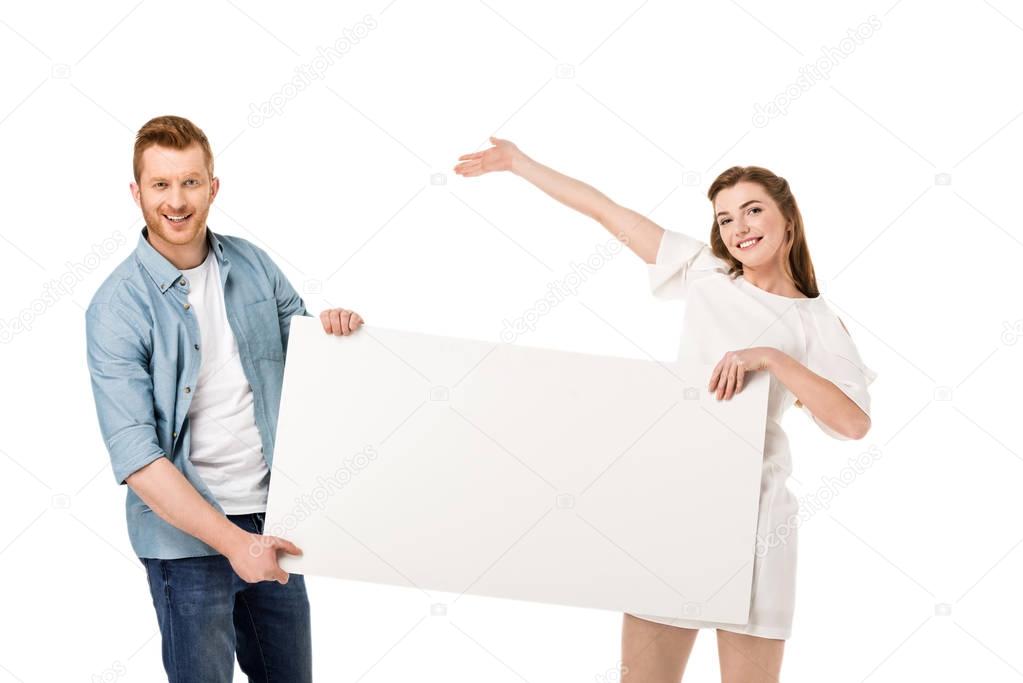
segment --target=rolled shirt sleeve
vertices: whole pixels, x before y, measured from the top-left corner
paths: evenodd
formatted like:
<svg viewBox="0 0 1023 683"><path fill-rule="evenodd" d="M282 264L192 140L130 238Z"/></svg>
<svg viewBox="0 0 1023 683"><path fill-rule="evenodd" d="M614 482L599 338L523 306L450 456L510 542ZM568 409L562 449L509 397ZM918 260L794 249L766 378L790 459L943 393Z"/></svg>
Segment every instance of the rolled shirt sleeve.
<svg viewBox="0 0 1023 683"><path fill-rule="evenodd" d="M111 460L114 478L120 484L124 484L129 475L165 454L158 441L153 396L153 384L148 368L149 356L142 333L124 314L110 304L94 303L86 311L87 360L100 428Z"/></svg>
<svg viewBox="0 0 1023 683"><path fill-rule="evenodd" d="M714 273L728 273L731 267L728 262L716 256L708 244L682 233L666 230L662 238L656 257L655 263L647 266L651 289L655 297L666 299L681 299L685 298L689 284L697 278Z"/></svg>

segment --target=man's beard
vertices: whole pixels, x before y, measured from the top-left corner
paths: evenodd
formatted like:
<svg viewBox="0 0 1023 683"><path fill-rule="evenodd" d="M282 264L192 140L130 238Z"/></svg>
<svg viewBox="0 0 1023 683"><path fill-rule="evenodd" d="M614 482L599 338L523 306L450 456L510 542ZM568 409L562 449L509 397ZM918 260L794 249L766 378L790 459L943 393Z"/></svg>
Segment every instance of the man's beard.
<svg viewBox="0 0 1023 683"><path fill-rule="evenodd" d="M165 224L163 216L159 209L155 209L145 214L146 223L150 233L154 234L164 242L178 246L183 246L194 242L205 226L208 211L193 211L188 223L190 229L185 232L173 231Z"/></svg>

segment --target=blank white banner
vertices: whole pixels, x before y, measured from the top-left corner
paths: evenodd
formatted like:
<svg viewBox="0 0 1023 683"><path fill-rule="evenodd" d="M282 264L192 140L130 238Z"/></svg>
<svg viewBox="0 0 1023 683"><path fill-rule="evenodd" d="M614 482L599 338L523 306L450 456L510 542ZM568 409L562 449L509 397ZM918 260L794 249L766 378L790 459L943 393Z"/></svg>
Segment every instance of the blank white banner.
<svg viewBox="0 0 1023 683"><path fill-rule="evenodd" d="M292 320L265 533L289 538L305 551L301 557L284 556L282 566L288 572L645 614L744 624L748 620L769 376L754 372L746 388L730 400L718 402L706 388L713 365L668 363L600 356L367 327L344 339L325 334L317 318L297 317Z"/></svg>

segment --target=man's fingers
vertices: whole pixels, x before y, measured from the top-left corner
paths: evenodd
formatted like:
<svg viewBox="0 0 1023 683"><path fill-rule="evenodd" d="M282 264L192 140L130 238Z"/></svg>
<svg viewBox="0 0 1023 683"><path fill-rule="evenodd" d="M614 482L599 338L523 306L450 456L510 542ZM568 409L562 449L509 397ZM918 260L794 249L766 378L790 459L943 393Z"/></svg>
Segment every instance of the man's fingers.
<svg viewBox="0 0 1023 683"><path fill-rule="evenodd" d="M323 311L320 315L321 323L326 333L338 336L348 336L364 323L364 320L355 312L340 308Z"/></svg>
<svg viewBox="0 0 1023 683"><path fill-rule="evenodd" d="M286 539L274 536L267 537L271 546L277 550L280 550L292 555L300 555L304 553L300 548L290 541Z"/></svg>
<svg viewBox="0 0 1023 683"><path fill-rule="evenodd" d="M321 312L320 317L321 323L326 333L338 336L345 336L349 335L364 324L364 320L357 313L344 309L338 308L336 309L331 309Z"/></svg>
<svg viewBox="0 0 1023 683"><path fill-rule="evenodd" d="M352 312L348 311L342 311L340 317L342 325L342 334L347 335L351 333L351 329L350 324Z"/></svg>

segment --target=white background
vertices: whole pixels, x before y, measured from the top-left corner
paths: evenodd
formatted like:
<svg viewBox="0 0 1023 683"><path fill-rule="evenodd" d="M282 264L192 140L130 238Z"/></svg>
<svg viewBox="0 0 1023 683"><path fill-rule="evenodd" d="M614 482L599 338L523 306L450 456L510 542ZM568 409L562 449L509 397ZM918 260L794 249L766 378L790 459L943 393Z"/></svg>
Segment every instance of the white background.
<svg viewBox="0 0 1023 683"><path fill-rule="evenodd" d="M785 421L796 463L791 488L801 497L831 495L800 527L797 614L782 671L792 681L1015 680L1023 676L1019 626L1023 464L1017 391L1023 328L1017 265L1023 248L1018 197L1023 94L1015 85L1023 43L1023 11L1007 1L932 3L913 0L833 6L807 2L624 3L378 2L312 5L130 2L21 4L0 10L0 171L1 375L0 410L0 681L160 680L160 638L143 571L127 543L123 507L98 430L84 357L84 308L101 280L134 248L142 222L128 190L134 132L151 117L171 113L192 118L211 138L222 189L209 217L210 228L250 239L270 252L315 311L333 305L357 309L370 324L491 340L608 239L601 228L511 175L464 179L450 172L459 154L482 149L489 134L511 139L540 161L588 182L667 227L707 240L712 220L705 188L732 164L764 165L790 181L806 221L808 240L825 296L848 325L866 363L876 371L872 432L862 442L831 441L798 410ZM316 670L319 680L615 681L621 615L469 596L434 617L445 596L310 577ZM644 358L673 358L683 308L651 299L642 263L623 250L538 321L521 343ZM299 70L369 14L376 27L272 116L252 126L251 106L278 98ZM712 631L701 633L686 680L715 680L718 660ZM847 483L830 486L852 459L874 447L877 460ZM831 77L798 85L801 73L831 53ZM785 114L754 122L754 112L791 90ZM70 283L55 301L39 304L52 280ZM874 16L868 38L846 39ZM30 329L11 332L19 316Z"/></svg>

